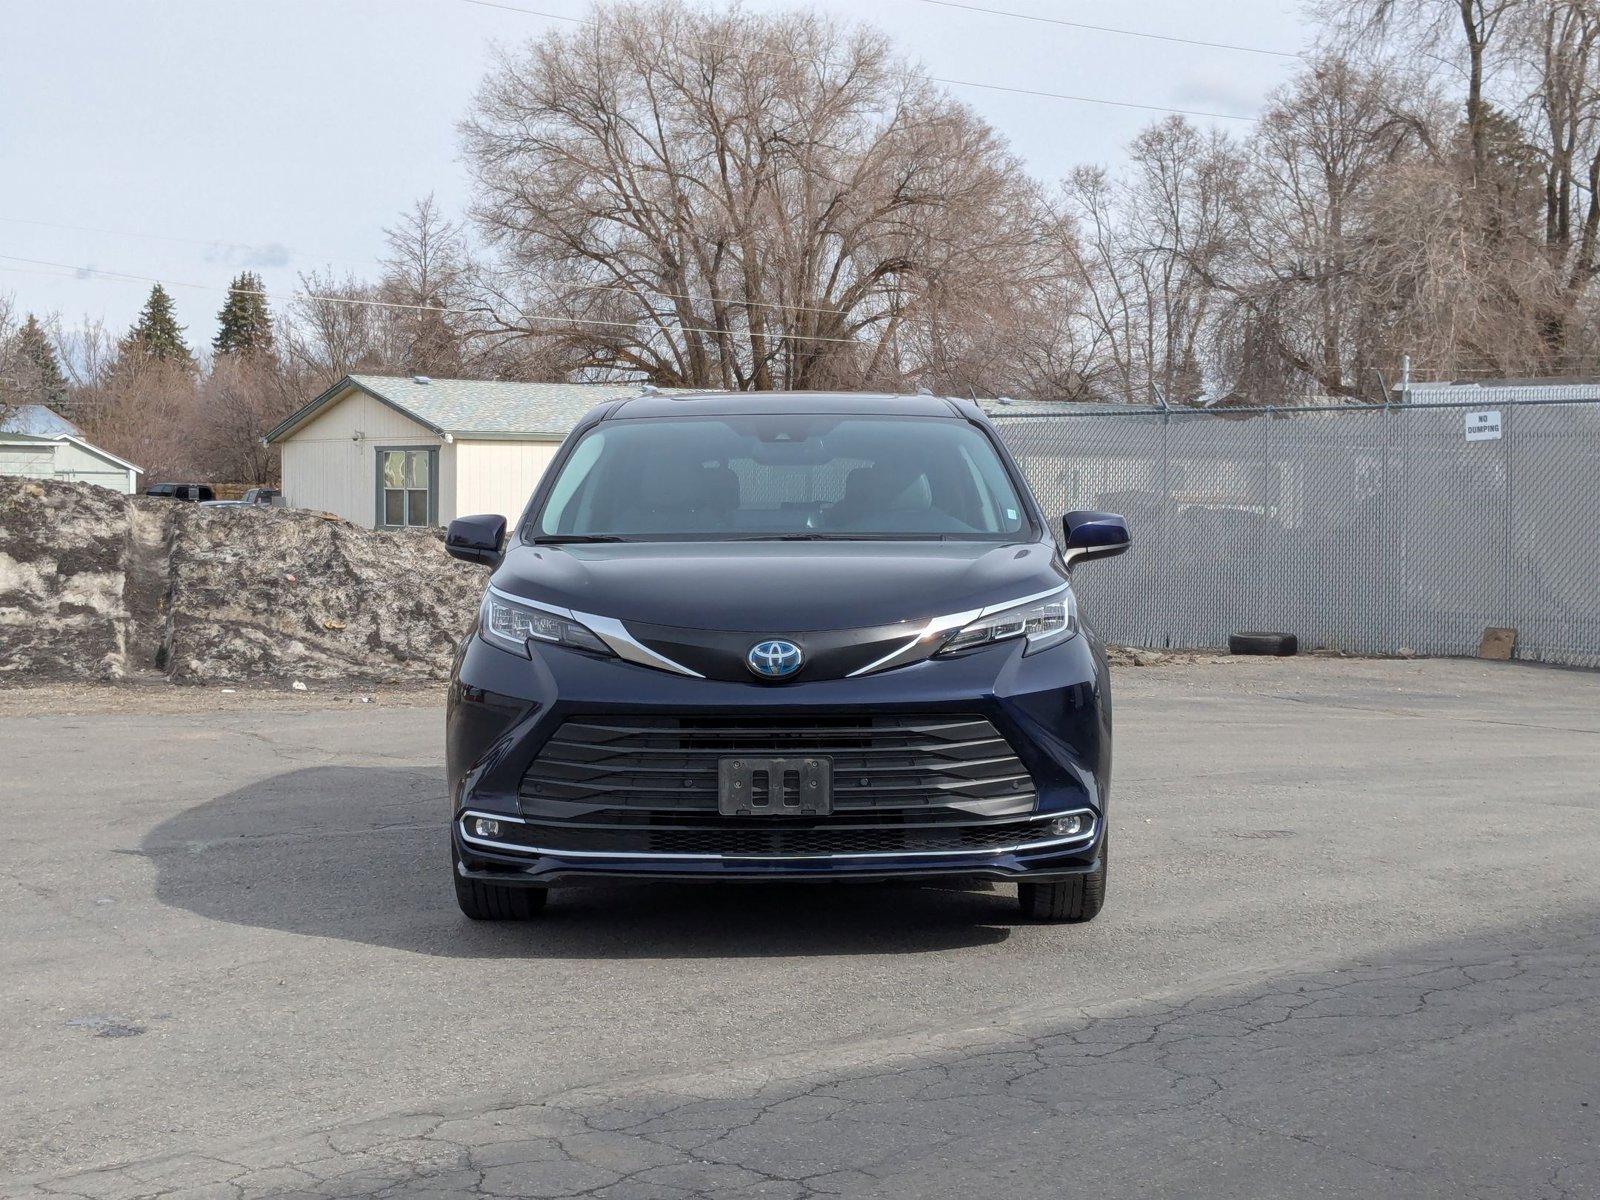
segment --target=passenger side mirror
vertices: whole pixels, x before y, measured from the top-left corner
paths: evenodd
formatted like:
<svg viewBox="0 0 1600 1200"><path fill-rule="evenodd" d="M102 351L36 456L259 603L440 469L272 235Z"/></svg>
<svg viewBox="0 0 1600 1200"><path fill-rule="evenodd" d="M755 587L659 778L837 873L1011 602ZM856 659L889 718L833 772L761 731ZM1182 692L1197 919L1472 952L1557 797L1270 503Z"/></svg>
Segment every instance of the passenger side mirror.
<svg viewBox="0 0 1600 1200"><path fill-rule="evenodd" d="M445 552L458 559L493 567L499 564L503 556L502 548L507 524L505 516L496 514L461 517L449 522L445 538Z"/></svg>
<svg viewBox="0 0 1600 1200"><path fill-rule="evenodd" d="M1117 514L1086 510L1077 510L1066 514L1063 519L1065 538L1064 560L1069 567L1081 561L1114 556L1126 552L1131 542L1125 519Z"/></svg>

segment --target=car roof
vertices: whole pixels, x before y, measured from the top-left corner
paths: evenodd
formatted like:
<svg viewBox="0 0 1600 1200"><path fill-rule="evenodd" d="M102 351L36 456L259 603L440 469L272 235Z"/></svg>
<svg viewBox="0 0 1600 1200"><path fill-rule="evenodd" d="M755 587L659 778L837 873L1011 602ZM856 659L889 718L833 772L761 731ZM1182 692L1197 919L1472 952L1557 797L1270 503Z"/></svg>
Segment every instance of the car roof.
<svg viewBox="0 0 1600 1200"><path fill-rule="evenodd" d="M791 391L787 392L698 393L670 395L649 395L617 402L608 409L607 419L698 416L738 416L768 413L789 414L949 417L977 415L963 411L969 406L925 393L910 395Z"/></svg>

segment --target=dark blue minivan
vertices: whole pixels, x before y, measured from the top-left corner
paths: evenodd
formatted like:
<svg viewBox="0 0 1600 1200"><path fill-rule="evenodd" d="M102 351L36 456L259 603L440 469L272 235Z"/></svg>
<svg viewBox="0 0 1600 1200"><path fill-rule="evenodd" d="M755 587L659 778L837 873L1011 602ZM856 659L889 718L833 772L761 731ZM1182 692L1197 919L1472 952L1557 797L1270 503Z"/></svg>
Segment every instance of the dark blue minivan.
<svg viewBox="0 0 1600 1200"><path fill-rule="evenodd" d="M770 393L640 397L599 406L567 437L514 530L499 516L460 517L446 531L449 554L493 567L476 623L455 664L447 722L454 886L463 913L478 920L533 917L554 885L607 879L985 879L1017 882L1023 911L1039 920L1091 920L1106 890L1111 709L1104 649L1080 618L1069 575L1076 562L1124 552L1129 536L1121 517L1092 511L1065 514L1060 543L997 434L975 404L943 397Z"/></svg>

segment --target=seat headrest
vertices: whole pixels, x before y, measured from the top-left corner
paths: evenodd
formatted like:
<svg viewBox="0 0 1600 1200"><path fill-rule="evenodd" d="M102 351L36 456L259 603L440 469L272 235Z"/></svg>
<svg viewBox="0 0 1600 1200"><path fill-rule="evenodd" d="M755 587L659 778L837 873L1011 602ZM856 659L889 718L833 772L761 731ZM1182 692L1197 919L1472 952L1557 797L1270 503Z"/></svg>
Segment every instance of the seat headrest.
<svg viewBox="0 0 1600 1200"><path fill-rule="evenodd" d="M639 500L650 509L689 510L708 508L731 511L739 506L740 486L737 474L725 465L692 463L671 459L655 459L648 462L641 473L639 484Z"/></svg>
<svg viewBox="0 0 1600 1200"><path fill-rule="evenodd" d="M694 507L700 500L704 484L697 468L678 459L651 459L645 466L639 481L639 499L649 508L682 509Z"/></svg>
<svg viewBox="0 0 1600 1200"><path fill-rule="evenodd" d="M923 471L911 464L880 463L853 469L846 477L844 490L838 505L851 512L886 511L925 509L931 506L931 497Z"/></svg>
<svg viewBox="0 0 1600 1200"><path fill-rule="evenodd" d="M712 464L702 467L704 502L708 507L731 512L739 507L741 498L740 481L737 473L724 464Z"/></svg>

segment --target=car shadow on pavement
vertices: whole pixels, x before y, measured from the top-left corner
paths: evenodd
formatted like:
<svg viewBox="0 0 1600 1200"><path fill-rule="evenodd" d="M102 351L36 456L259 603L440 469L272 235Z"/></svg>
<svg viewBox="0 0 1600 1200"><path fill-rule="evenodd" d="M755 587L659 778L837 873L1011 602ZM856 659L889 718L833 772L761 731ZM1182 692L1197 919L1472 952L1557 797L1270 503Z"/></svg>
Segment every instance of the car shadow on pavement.
<svg viewBox="0 0 1600 1200"><path fill-rule="evenodd" d="M434 772L382 767L314 767L279 774L184 810L152 829L138 850L155 866L158 901L209 919L252 927L334 938L447 957L666 958L914 954L996 943L1006 939L1017 916L1011 890L886 884L629 884L556 890L544 915L527 923L474 923L459 914L450 886L444 779Z"/></svg>

